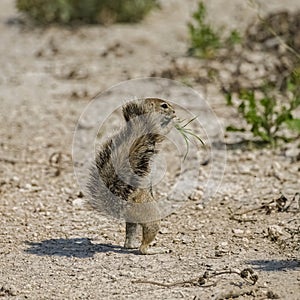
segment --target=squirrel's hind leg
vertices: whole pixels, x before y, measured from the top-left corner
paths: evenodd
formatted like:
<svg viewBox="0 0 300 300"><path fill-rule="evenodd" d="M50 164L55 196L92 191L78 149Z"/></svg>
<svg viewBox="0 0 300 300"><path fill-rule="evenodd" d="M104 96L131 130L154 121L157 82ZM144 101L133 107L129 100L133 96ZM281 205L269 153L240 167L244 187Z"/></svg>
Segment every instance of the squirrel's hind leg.
<svg viewBox="0 0 300 300"><path fill-rule="evenodd" d="M137 239L138 231L138 225L140 224L134 223L127 223L126 221L126 236L125 240L124 247L130 249L138 248L139 246L139 240Z"/></svg>
<svg viewBox="0 0 300 300"><path fill-rule="evenodd" d="M155 222L142 224L141 223L143 230L143 236L142 243L139 249L142 254L161 254L170 252L166 249L156 248L149 248L150 244L155 238L157 234L159 231L160 225L160 221Z"/></svg>

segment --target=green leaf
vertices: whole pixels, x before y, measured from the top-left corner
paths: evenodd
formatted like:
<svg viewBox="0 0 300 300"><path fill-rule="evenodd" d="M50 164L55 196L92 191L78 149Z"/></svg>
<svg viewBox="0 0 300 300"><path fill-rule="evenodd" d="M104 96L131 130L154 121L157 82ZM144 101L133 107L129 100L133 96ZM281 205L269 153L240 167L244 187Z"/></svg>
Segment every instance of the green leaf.
<svg viewBox="0 0 300 300"><path fill-rule="evenodd" d="M269 117L273 112L274 106L275 108L275 103L274 99L269 97L265 97L260 100L261 105L264 107L264 113L265 117Z"/></svg>
<svg viewBox="0 0 300 300"><path fill-rule="evenodd" d="M240 105L238 107L238 112L244 115L245 111L245 107L246 107L244 102L242 101Z"/></svg>
<svg viewBox="0 0 300 300"><path fill-rule="evenodd" d="M286 107L283 107L281 113L279 114L278 115L275 121L275 123L278 127L279 126L283 123L293 119L292 115L289 110L286 109Z"/></svg>
<svg viewBox="0 0 300 300"><path fill-rule="evenodd" d="M296 119L290 119L286 121L285 122L290 129L293 130L298 131L300 134L300 119L294 118Z"/></svg>
<svg viewBox="0 0 300 300"><path fill-rule="evenodd" d="M240 44L242 40L242 38L239 32L235 29L231 31L230 35L227 40L227 44L228 43L233 46L234 45L236 44Z"/></svg>
<svg viewBox="0 0 300 300"><path fill-rule="evenodd" d="M226 101L226 103L228 106L232 106L233 105L232 98L232 94L230 93L226 93L225 95Z"/></svg>

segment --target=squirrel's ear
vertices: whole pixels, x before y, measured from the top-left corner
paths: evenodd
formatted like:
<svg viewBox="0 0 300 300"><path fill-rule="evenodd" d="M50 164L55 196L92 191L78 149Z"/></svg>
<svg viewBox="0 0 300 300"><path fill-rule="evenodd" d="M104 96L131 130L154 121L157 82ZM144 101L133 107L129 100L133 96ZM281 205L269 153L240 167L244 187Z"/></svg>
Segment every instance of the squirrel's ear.
<svg viewBox="0 0 300 300"><path fill-rule="evenodd" d="M125 120L127 123L130 119L130 109L127 107L130 105L126 104L128 105L124 105L122 109L124 118L125 118Z"/></svg>
<svg viewBox="0 0 300 300"><path fill-rule="evenodd" d="M130 119L131 119L135 117L143 115L147 113L147 108L137 102L130 102L126 104L125 104L122 109L123 111L123 115L127 123Z"/></svg>
<svg viewBox="0 0 300 300"><path fill-rule="evenodd" d="M131 119L141 114L140 109L140 107L134 102L130 102L124 105L122 111L123 109L123 115L127 123L130 119Z"/></svg>

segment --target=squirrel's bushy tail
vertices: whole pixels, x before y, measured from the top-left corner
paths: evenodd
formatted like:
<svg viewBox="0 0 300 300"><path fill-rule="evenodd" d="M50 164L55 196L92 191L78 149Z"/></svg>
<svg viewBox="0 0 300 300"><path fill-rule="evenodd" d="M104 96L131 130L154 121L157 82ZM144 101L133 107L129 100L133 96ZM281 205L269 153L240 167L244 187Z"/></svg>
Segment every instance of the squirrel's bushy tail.
<svg viewBox="0 0 300 300"><path fill-rule="evenodd" d="M162 115L158 112L153 111L149 111L147 107L139 102L133 102L126 104L123 108L123 114L126 121L125 126L116 135L111 138L101 147L96 155L95 163L90 169L90 175L87 186L89 197L89 204L94 208L105 213L119 218L131 194L141 189L150 189L151 183L147 176L150 172L151 159L157 151L157 144L164 140L164 136L161 124Z"/></svg>

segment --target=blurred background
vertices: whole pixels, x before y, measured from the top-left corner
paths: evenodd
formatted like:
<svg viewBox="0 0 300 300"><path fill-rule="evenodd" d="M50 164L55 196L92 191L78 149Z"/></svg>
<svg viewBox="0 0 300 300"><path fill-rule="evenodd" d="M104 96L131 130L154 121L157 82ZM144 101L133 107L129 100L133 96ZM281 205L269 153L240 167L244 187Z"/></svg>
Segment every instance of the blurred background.
<svg viewBox="0 0 300 300"><path fill-rule="evenodd" d="M105 295L100 299L110 299L113 292L119 297L124 291L136 299L148 299L152 298L177 299L185 297L175 290L165 289L150 290L155 294L149 296L140 286L131 284L132 277L160 277L180 279L182 274L193 277L205 266L220 266L247 262L258 267L264 285L287 299L297 299L299 288L299 276L293 273L299 266L299 260L284 264L299 255L299 218L295 218L296 210L289 211L296 202L284 210L274 206L265 214L263 202L272 203L283 193L290 202L299 191L300 135L300 1L227 0L110 0L0 0L0 226L0 257L0 282L14 283L12 288L0 288L0 295L21 295L28 298L71 299L99 299L99 285ZM93 97L119 82L142 77L161 77L176 80L202 94L215 113L225 134L216 138L216 153L223 157L223 145L227 146L227 169L221 186L212 201L202 206L203 186L199 185L189 200L191 204L165 220L158 239L175 250L167 258L158 256L149 260L123 252L111 245L122 245L125 224L103 218L83 208L84 196L78 186L73 172L72 155L72 138L80 115ZM263 207L257 211L255 222L229 218L233 210ZM209 159L199 167L199 183L209 176L210 164ZM197 114L203 108L194 105L186 99L185 108ZM183 291L191 299L198 299L199 291L192 288ZM203 299L211 299L211 289L203 289ZM113 106L118 106L123 103L122 99L111 97ZM286 267L285 272L266 273L271 269ZM89 120L80 127L89 130ZM26 250L29 246L24 241L32 242L30 250ZM262 292L260 299L267 297ZM102 266L95 269L95 263Z"/></svg>

